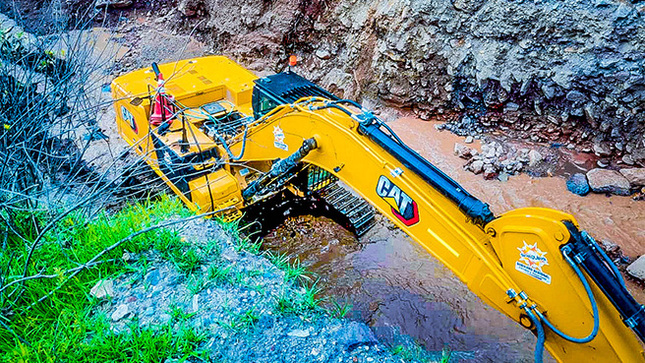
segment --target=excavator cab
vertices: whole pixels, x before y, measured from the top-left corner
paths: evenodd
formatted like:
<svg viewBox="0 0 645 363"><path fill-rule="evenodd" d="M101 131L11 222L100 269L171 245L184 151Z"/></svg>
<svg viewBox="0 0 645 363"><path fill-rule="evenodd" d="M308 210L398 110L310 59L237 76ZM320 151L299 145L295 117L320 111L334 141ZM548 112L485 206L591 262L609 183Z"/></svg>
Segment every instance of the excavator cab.
<svg viewBox="0 0 645 363"><path fill-rule="evenodd" d="M257 120L280 105L293 103L302 98L309 97L318 97L333 101L338 101L337 97L314 83L290 71L289 71L254 80L255 85L253 91L252 101L254 116Z"/></svg>

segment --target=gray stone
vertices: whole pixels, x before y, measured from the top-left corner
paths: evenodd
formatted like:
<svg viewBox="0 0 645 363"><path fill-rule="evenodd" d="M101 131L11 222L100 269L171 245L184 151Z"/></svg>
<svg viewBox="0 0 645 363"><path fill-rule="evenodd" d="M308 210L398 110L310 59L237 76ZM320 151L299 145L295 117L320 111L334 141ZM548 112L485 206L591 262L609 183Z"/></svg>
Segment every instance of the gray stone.
<svg viewBox="0 0 645 363"><path fill-rule="evenodd" d="M146 275L144 279L145 283L151 286L154 286L158 284L160 280L160 274L159 270L156 269L151 271Z"/></svg>
<svg viewBox="0 0 645 363"><path fill-rule="evenodd" d="M645 280L645 255L641 255L641 256L637 258L634 262L629 265L626 270L629 275L636 278L641 280Z"/></svg>
<svg viewBox="0 0 645 363"><path fill-rule="evenodd" d="M464 142L467 144L470 144L474 142L474 140L473 136L469 136L471 135L467 136Z"/></svg>
<svg viewBox="0 0 645 363"><path fill-rule="evenodd" d="M326 60L331 58L331 54L328 50L324 49L317 49L315 53L316 56L321 59Z"/></svg>
<svg viewBox="0 0 645 363"><path fill-rule="evenodd" d="M519 105L515 103L511 102L510 102L506 104L504 110L507 111L515 111L519 110Z"/></svg>
<svg viewBox="0 0 645 363"><path fill-rule="evenodd" d="M582 93L578 91L575 90L569 91L566 96L567 100L568 100L575 103L579 103L587 101L587 97Z"/></svg>
<svg viewBox="0 0 645 363"><path fill-rule="evenodd" d="M482 172L483 170L484 162L481 160L474 160L470 165L470 169L473 173L478 174Z"/></svg>
<svg viewBox="0 0 645 363"><path fill-rule="evenodd" d="M133 0L97 0L95 4L95 7L103 7L107 6L117 8L122 8L131 6L133 4Z"/></svg>
<svg viewBox="0 0 645 363"><path fill-rule="evenodd" d="M365 324L353 321L340 329L336 333L336 340L346 348L344 349L351 349L361 345L376 344L377 340L373 332Z"/></svg>
<svg viewBox="0 0 645 363"><path fill-rule="evenodd" d="M591 190L597 193L611 193L619 195L630 195L630 183L622 174L617 171L597 168L591 170L586 174Z"/></svg>
<svg viewBox="0 0 645 363"><path fill-rule="evenodd" d="M105 280L101 280L96 283L90 291L90 295L96 298L100 299L104 298L108 296L114 296L114 282L110 279Z"/></svg>
<svg viewBox="0 0 645 363"><path fill-rule="evenodd" d="M472 155L472 149L464 145L457 143L455 143L454 147L454 151L455 155L457 155L461 158L466 159L470 158Z"/></svg>
<svg viewBox="0 0 645 363"><path fill-rule="evenodd" d="M528 153L528 166L530 167L534 167L538 165L539 163L543 161L543 156L538 151L534 150L530 150Z"/></svg>
<svg viewBox="0 0 645 363"><path fill-rule="evenodd" d="M111 315L111 318L113 321L117 321L122 319L128 315L129 313L129 309L128 305L124 304L120 304L116 309Z"/></svg>
<svg viewBox="0 0 645 363"><path fill-rule="evenodd" d="M291 337L305 338L310 336L310 334L309 330L295 329L291 331L286 334Z"/></svg>
<svg viewBox="0 0 645 363"><path fill-rule="evenodd" d="M598 143L594 143L593 147L594 153L598 156L610 156L612 153L611 149L606 143L600 142L596 142Z"/></svg>
<svg viewBox="0 0 645 363"><path fill-rule="evenodd" d="M645 168L628 168L624 169L620 169L620 173L629 181L632 187L636 187L645 186Z"/></svg>
<svg viewBox="0 0 645 363"><path fill-rule="evenodd" d="M634 160L632 159L631 155L627 154L624 154L621 159L625 164L630 165L630 166L635 164Z"/></svg>

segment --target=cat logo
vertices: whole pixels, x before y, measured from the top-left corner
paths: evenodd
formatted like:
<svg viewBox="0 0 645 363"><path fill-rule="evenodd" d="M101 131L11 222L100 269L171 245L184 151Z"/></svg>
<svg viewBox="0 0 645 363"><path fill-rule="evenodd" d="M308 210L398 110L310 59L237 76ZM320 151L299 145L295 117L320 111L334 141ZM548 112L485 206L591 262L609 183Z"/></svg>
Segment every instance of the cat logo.
<svg viewBox="0 0 645 363"><path fill-rule="evenodd" d="M415 201L385 176L381 175L378 182L376 189L377 194L387 202L391 207L393 214L407 226L411 226L419 221L418 207Z"/></svg>
<svg viewBox="0 0 645 363"><path fill-rule="evenodd" d="M123 106L121 106L121 115L124 121L132 128L136 135L137 133L138 135L138 128L133 115Z"/></svg>

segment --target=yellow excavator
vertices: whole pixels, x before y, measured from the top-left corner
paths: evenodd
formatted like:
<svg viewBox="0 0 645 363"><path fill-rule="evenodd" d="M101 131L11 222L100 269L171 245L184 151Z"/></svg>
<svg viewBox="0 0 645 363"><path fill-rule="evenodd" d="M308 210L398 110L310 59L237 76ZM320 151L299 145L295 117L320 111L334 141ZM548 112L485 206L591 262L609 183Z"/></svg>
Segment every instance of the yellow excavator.
<svg viewBox="0 0 645 363"><path fill-rule="evenodd" d="M339 98L290 70L261 78L223 56L208 56L159 65L122 75L111 82L119 133L184 202L190 208L201 213L211 212L228 221L240 218L244 213L273 218L289 212L294 206L311 205L339 215L345 226L360 235L372 225L377 210L449 268L481 299L538 336L534 359L541 362L544 346L558 362L644 362L645 356L642 343L645 339L645 309L629 294L619 271L590 235L580 229L573 215L545 208L521 208L497 216L482 202L409 147L383 121L354 101Z"/></svg>

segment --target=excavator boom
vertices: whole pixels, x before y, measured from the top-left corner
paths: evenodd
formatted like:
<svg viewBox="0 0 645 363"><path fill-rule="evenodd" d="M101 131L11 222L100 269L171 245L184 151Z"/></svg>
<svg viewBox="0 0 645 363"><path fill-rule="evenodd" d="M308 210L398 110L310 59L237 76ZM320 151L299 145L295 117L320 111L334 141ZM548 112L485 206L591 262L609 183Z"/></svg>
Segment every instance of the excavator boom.
<svg viewBox="0 0 645 363"><path fill-rule="evenodd" d="M522 208L495 217L487 205L467 192L444 173L407 146L386 124L354 102L340 99L296 74L288 72L259 79L238 65L223 57L205 57L159 66L166 75L177 69L160 87L151 70L139 70L115 79L113 85L118 129L124 138L192 209L204 212L221 210L220 217L226 220L239 219L243 210L275 201L285 194L331 200L337 190L348 188L386 217L450 269L482 300L536 334L557 361L637 362L645 360L640 339L645 337L645 312L626 290L620 275L590 236L580 230L573 216L558 211L541 208ZM159 93L153 90L163 87L172 96L173 112L162 115L168 126L151 126L150 117L158 108ZM334 198L333 208L345 214L355 231L363 231L369 220L347 204ZM536 352L536 360L542 359L540 347ZM330 193L330 186L343 184Z"/></svg>

